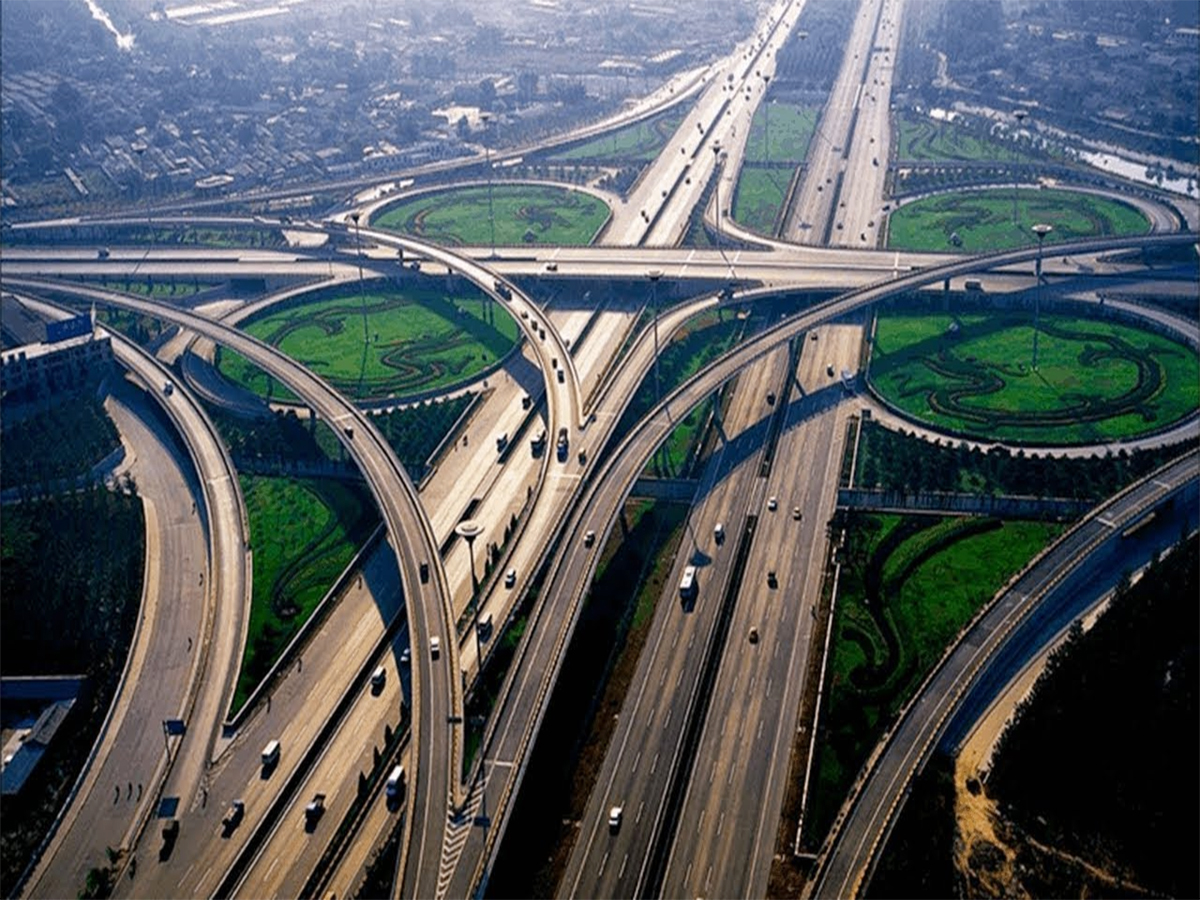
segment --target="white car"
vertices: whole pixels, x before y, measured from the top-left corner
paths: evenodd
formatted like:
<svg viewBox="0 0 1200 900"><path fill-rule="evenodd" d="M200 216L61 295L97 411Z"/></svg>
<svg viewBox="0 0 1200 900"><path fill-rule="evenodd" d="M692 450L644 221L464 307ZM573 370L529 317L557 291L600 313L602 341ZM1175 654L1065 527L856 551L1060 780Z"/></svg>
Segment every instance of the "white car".
<svg viewBox="0 0 1200 900"><path fill-rule="evenodd" d="M437 636L432 636L430 642L431 655L434 659L438 658L440 654L440 638Z"/></svg>
<svg viewBox="0 0 1200 900"><path fill-rule="evenodd" d="M610 833L615 833L619 831L622 822L623 810L622 806L613 806L610 811L608 821Z"/></svg>
<svg viewBox="0 0 1200 900"><path fill-rule="evenodd" d="M776 496L773 495L769 497L767 507L769 511L773 512L777 510L778 505L778 501Z"/></svg>
<svg viewBox="0 0 1200 900"><path fill-rule="evenodd" d="M510 589L515 586L516 578L516 572L515 568L507 570L504 580L504 584L506 588Z"/></svg>

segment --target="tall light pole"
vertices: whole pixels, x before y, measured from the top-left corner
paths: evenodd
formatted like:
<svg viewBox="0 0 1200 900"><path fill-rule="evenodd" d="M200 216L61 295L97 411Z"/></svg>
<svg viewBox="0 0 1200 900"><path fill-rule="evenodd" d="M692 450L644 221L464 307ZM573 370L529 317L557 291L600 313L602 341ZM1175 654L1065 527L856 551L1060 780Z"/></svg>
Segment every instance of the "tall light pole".
<svg viewBox="0 0 1200 900"><path fill-rule="evenodd" d="M649 271L647 275L651 283L651 291L653 310L654 365L654 372L656 399L656 406L661 400L661 394L659 364L659 343L658 324L659 314L657 296L657 285L663 274L661 270L654 269Z"/></svg>
<svg viewBox="0 0 1200 900"><path fill-rule="evenodd" d="M722 245L721 230L722 209L720 204L719 185L722 175L722 163L726 157L721 151L720 141L714 141L712 146L715 162L714 170L716 178L714 199L716 207L716 241L719 252L723 260L730 271L731 280L735 280L736 276Z"/></svg>
<svg viewBox="0 0 1200 900"><path fill-rule="evenodd" d="M484 112L479 115L484 127L485 166L487 173L488 202L490 237L490 258L494 258L496 254L495 247L495 229L493 199L493 174L490 162L490 145L488 141L488 128L491 118L491 113Z"/></svg>
<svg viewBox="0 0 1200 900"><path fill-rule="evenodd" d="M365 367L369 350L369 339L368 318L363 275L360 227L360 212L356 211L349 215L355 225L356 248L356 255L358 271L358 282L362 315L364 338L364 342L358 389L359 398L361 399L365 374Z"/></svg>
<svg viewBox="0 0 1200 900"><path fill-rule="evenodd" d="M1051 225L1043 223L1038 223L1031 228L1038 240L1038 253L1036 259L1035 275L1036 281L1034 326L1033 331L1032 367L1035 371L1038 366L1038 340L1040 316L1040 303L1042 291L1042 254L1044 238L1053 230Z"/></svg>
<svg viewBox="0 0 1200 900"><path fill-rule="evenodd" d="M470 561L471 582L472 586L471 603L473 614L473 622L477 651L477 671L482 671L482 655L479 628L478 583L475 566L473 550L474 541L483 530L483 526L477 521L468 519L460 522L455 526L455 532L467 542Z"/></svg>
<svg viewBox="0 0 1200 900"><path fill-rule="evenodd" d="M768 97L768 93L770 78L770 74L761 75L764 83L763 90L764 122L764 164L769 170L769 117L770 101Z"/></svg>
<svg viewBox="0 0 1200 900"><path fill-rule="evenodd" d="M1014 158L1014 170L1013 215L1013 222L1014 226L1019 227L1018 218L1018 200L1017 200L1019 181L1019 172ZM1019 128L1023 123L1028 114L1026 110L1022 109L1018 109L1013 114L1017 122ZM1017 156L1014 150L1014 157Z"/></svg>

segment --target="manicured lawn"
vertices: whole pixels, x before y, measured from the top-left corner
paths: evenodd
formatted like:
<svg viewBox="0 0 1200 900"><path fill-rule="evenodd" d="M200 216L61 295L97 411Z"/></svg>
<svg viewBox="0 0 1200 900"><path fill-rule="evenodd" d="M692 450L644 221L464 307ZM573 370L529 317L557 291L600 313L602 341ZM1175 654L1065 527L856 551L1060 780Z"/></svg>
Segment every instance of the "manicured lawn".
<svg viewBox="0 0 1200 900"><path fill-rule="evenodd" d="M746 147L745 162L754 164L761 163L788 163L794 167L803 162L807 155L808 147L814 133L820 108L805 106L796 107L774 102L768 102L757 106ZM769 135L769 152L766 144Z"/></svg>
<svg viewBox="0 0 1200 900"><path fill-rule="evenodd" d="M678 128L683 116L678 113L672 113L650 120L637 123L593 139L570 149L555 153L550 159L554 161L574 161L585 160L601 162L617 162L651 161L659 155L667 141Z"/></svg>
<svg viewBox="0 0 1200 900"><path fill-rule="evenodd" d="M903 161L1029 161L1036 158L1020 150L1013 144L976 133L961 126L905 113L898 117L897 159Z"/></svg>
<svg viewBox="0 0 1200 900"><path fill-rule="evenodd" d="M492 208L495 224L495 242L500 245L540 244L577 246L590 244L608 217L608 208L601 200L579 191L542 185L495 184L492 189ZM373 222L378 227L392 229L445 245L488 246L492 241L489 214L488 187L476 186L424 194L389 208Z"/></svg>
<svg viewBox="0 0 1200 900"><path fill-rule="evenodd" d="M890 249L975 253L1032 245L1037 242L1031 227L1038 223L1050 223L1054 229L1045 240L1047 244L1093 236L1139 234L1149 232L1150 224L1140 212L1131 206L1105 197L1057 189L1025 189L1017 191L1017 221L1013 220L1013 191L1001 189L963 191L929 196L901 205L889 218L888 245ZM957 247L951 241L955 233L961 242Z"/></svg>
<svg viewBox="0 0 1200 900"><path fill-rule="evenodd" d="M940 658L948 644L996 591L1063 530L1060 526L1034 522L1004 522L976 519L939 519L877 515L858 517L851 526L845 551L827 675L830 693L822 715L815 788L812 795L810 843L819 843L863 762L890 722Z"/></svg>
<svg viewBox="0 0 1200 900"><path fill-rule="evenodd" d="M312 368L340 390L355 398L400 396L465 381L503 357L516 343L519 328L509 314L481 294L467 298L429 289L388 290L369 289L362 298L355 288L345 294L270 313L245 325L245 330ZM237 354L222 350L218 357L218 368L228 378L267 398L294 399L278 383ZM366 331L370 342L364 355L363 306L367 311Z"/></svg>
<svg viewBox="0 0 1200 900"><path fill-rule="evenodd" d="M1033 330L1029 313L987 312L964 314L957 318L958 332L950 331L953 319L946 314L886 312L879 316L870 371L871 382L883 397L915 418L949 430L981 437L1043 443L1084 443L1122 438L1163 427L1194 411L1200 398L1200 364L1192 350L1161 335L1114 322L1053 315L1041 316L1038 369L1031 369Z"/></svg>
<svg viewBox="0 0 1200 900"><path fill-rule="evenodd" d="M780 168L751 168L743 167L738 181L733 210L733 219L743 226L763 234L773 235L777 218L785 197L792 170Z"/></svg>
<svg viewBox="0 0 1200 900"><path fill-rule="evenodd" d="M248 634L233 707L237 711L366 540L379 517L365 489L336 482L241 475L240 479L247 510L253 554L253 592Z"/></svg>

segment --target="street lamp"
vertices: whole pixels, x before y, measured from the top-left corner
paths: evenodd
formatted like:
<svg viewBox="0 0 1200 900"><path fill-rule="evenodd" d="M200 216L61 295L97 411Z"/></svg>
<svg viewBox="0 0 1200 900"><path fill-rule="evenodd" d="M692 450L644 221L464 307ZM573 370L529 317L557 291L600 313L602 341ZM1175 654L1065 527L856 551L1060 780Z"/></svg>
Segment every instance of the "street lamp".
<svg viewBox="0 0 1200 900"><path fill-rule="evenodd" d="M659 364L659 345L658 322L659 317L657 295L657 285L663 274L658 268L648 271L647 276L651 283L651 288L653 311L654 364L654 372L656 396L656 406L661 400L661 394Z"/></svg>
<svg viewBox="0 0 1200 900"><path fill-rule="evenodd" d="M478 521L467 519L458 523L455 527L455 533L466 540L469 554L472 589L471 602L477 652L477 671L482 671L482 654L479 630L478 583L475 567L473 549L474 541L483 530L483 526Z"/></svg>
<svg viewBox="0 0 1200 900"><path fill-rule="evenodd" d="M493 197L493 180L492 167L490 163L490 146L488 142L488 125L491 119L491 113L484 112L480 114L480 119L484 126L485 167L487 172L488 202L490 238L490 258L495 258L495 231Z"/></svg>
<svg viewBox="0 0 1200 900"><path fill-rule="evenodd" d="M715 193L714 197L716 208L716 242L720 255L730 271L731 279L737 279L732 266L726 255L722 244L721 233L721 225L722 211L719 196L719 186L722 174L721 165L726 157L721 151L720 141L714 141L712 148L714 153L715 163L714 171L716 176L716 180L714 189Z"/></svg>
<svg viewBox="0 0 1200 900"><path fill-rule="evenodd" d="M764 163L769 170L769 116L770 102L768 98L768 93L770 78L769 73L761 76L764 82L763 95L764 117Z"/></svg>
<svg viewBox="0 0 1200 900"><path fill-rule="evenodd" d="M1019 227L1018 218L1018 203L1017 198L1019 182L1019 171L1016 165L1016 161L1014 158L1014 182L1013 205L1013 221L1014 225ZM1018 109L1013 114L1019 127L1021 126L1028 114L1026 110L1022 109Z"/></svg>
<svg viewBox="0 0 1200 900"><path fill-rule="evenodd" d="M355 211L349 215L355 226L356 248L356 255L358 271L358 282L362 315L364 338L364 343L358 387L358 394L361 399L363 384L365 377L365 367L369 350L369 335L367 305L365 295L362 261L360 226L360 211Z"/></svg>
<svg viewBox="0 0 1200 900"><path fill-rule="evenodd" d="M1044 238L1053 230L1051 225L1043 223L1033 225L1032 230L1038 241L1038 253L1036 258L1035 275L1036 282L1034 327L1033 332L1032 367L1035 371L1038 366L1038 339L1040 315L1040 304L1042 289L1042 254Z"/></svg>

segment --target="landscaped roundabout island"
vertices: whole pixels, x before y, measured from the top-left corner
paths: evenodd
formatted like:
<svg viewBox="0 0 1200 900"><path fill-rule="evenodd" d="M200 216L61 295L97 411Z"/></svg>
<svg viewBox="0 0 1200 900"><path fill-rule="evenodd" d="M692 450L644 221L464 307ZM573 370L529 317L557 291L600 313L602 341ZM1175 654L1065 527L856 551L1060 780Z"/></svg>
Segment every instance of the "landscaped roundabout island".
<svg viewBox="0 0 1200 900"><path fill-rule="evenodd" d="M448 246L472 246L537 244L581 246L590 244L608 219L609 211L604 201L589 193L553 185L498 183L491 187L490 216L488 186L480 185L425 192L401 199L374 218L373 225Z"/></svg>
<svg viewBox="0 0 1200 900"><path fill-rule="evenodd" d="M1200 368L1195 350L1173 338L1126 323L1057 312L1040 316L1037 368L1033 368L1033 317L1031 311L978 309L951 315L903 306L878 312L869 372L870 386L883 401L914 420L943 431L979 439L1032 444L1089 444L1129 439L1165 428L1197 411Z"/></svg>
<svg viewBox="0 0 1200 900"><path fill-rule="evenodd" d="M360 287L351 285L313 295L306 302L293 302L270 311L242 326L248 333L282 350L328 380L338 390L357 400L409 397L467 382L496 366L517 343L520 330L510 316L474 286L464 284L452 294L428 287L398 287L373 280ZM225 377L269 400L289 402L296 399L274 379L235 353L219 349L216 366Z"/></svg>
<svg viewBox="0 0 1200 900"><path fill-rule="evenodd" d="M1151 229L1145 214L1123 201L1094 193L1060 189L992 188L980 190L961 190L931 195L903 203L891 213L888 223L888 248L899 250L977 253L1034 245L1037 241L1031 227L1038 222L1052 222L1054 229L1047 238L1047 244L1089 237L1145 234Z"/></svg>

